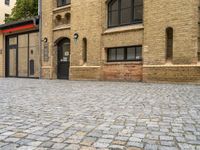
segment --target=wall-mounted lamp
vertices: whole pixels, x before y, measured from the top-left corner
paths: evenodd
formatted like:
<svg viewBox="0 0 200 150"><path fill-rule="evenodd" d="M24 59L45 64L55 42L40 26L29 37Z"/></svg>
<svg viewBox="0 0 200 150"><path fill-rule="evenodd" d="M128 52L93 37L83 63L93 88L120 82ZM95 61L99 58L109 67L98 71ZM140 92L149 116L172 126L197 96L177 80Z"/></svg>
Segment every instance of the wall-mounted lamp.
<svg viewBox="0 0 200 150"><path fill-rule="evenodd" d="M48 38L46 36L42 41L42 42L47 43L48 42Z"/></svg>
<svg viewBox="0 0 200 150"><path fill-rule="evenodd" d="M76 41L79 37L78 33L74 33L74 38Z"/></svg>

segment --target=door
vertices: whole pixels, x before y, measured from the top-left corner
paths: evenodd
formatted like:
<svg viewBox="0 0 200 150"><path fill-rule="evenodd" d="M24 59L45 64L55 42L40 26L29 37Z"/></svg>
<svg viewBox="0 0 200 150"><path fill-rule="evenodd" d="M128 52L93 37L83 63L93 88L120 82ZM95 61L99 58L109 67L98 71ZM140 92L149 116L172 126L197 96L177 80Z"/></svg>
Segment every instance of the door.
<svg viewBox="0 0 200 150"><path fill-rule="evenodd" d="M6 76L12 77L16 77L17 75L17 37L15 36L13 37L7 38L6 41L7 45L6 52Z"/></svg>
<svg viewBox="0 0 200 150"><path fill-rule="evenodd" d="M60 79L69 79L69 75L70 59L70 40L66 38L66 39L61 40L58 44L58 50L57 55L58 53L57 60L57 78Z"/></svg>

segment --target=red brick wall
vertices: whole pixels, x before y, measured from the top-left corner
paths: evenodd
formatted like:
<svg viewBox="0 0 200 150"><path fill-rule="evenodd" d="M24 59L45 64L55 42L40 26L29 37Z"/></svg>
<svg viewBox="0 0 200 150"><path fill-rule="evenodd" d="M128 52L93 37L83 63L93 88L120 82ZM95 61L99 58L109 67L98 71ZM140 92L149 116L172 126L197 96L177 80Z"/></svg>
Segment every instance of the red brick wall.
<svg viewBox="0 0 200 150"><path fill-rule="evenodd" d="M107 80L124 81L142 81L142 63L106 63L102 68L102 80Z"/></svg>

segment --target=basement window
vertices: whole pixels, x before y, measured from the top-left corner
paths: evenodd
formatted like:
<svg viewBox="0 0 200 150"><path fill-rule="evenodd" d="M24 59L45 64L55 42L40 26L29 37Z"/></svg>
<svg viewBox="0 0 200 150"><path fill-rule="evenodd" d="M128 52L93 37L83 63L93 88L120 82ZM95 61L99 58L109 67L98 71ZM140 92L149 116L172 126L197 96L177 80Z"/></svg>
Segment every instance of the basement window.
<svg viewBox="0 0 200 150"><path fill-rule="evenodd" d="M113 62L130 61L141 61L142 59L142 46L131 46L127 47L123 47L113 48L109 48L107 51L107 61L109 62Z"/></svg>

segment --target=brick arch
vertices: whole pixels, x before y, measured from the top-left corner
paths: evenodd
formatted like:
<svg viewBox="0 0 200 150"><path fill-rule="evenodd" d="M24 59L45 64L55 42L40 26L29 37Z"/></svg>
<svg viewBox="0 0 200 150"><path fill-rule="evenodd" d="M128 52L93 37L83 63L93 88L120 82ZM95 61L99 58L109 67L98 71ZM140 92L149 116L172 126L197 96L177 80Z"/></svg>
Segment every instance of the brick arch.
<svg viewBox="0 0 200 150"><path fill-rule="evenodd" d="M60 37L54 41L54 46L57 46L58 43L63 40L68 39L70 43L70 38L66 37L62 37L64 36Z"/></svg>

